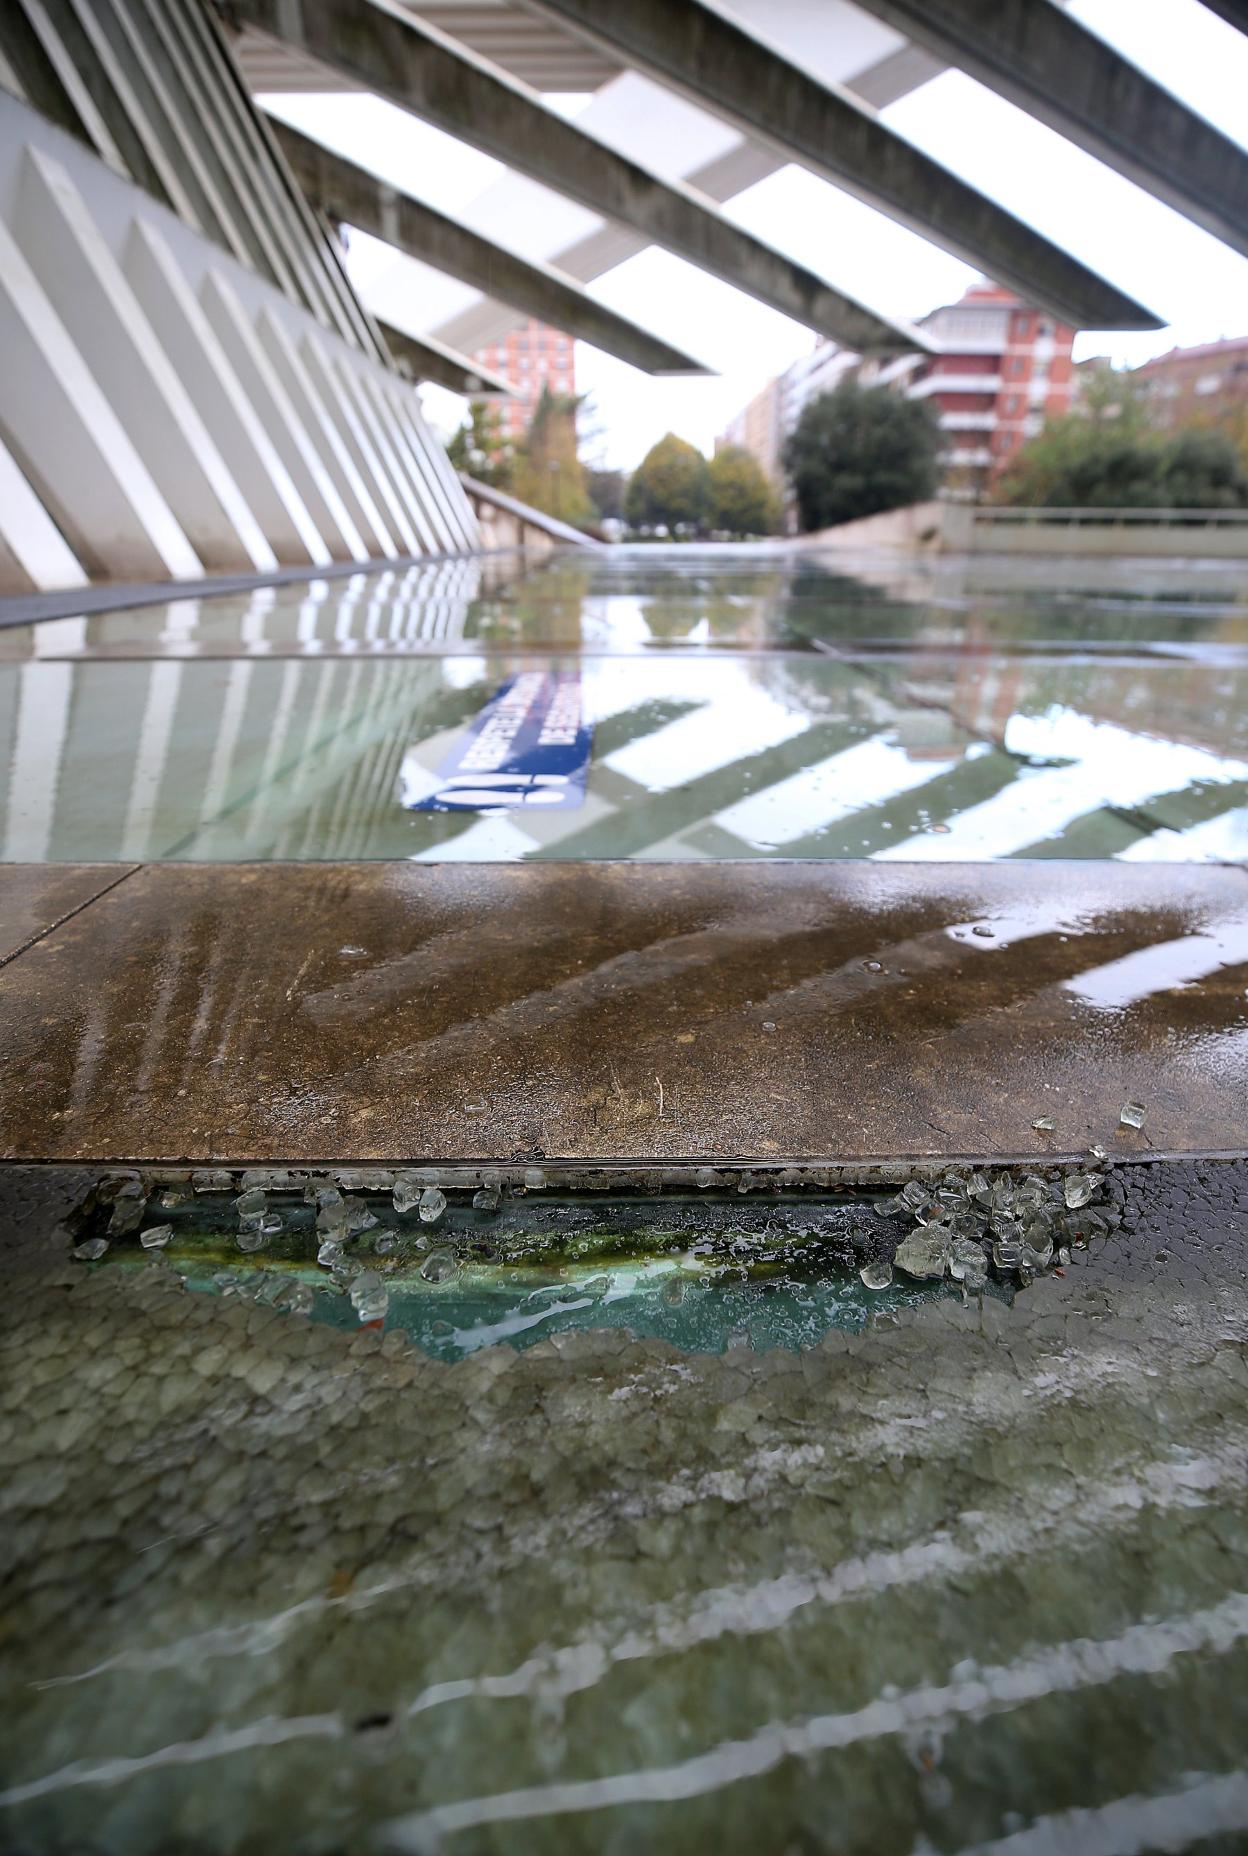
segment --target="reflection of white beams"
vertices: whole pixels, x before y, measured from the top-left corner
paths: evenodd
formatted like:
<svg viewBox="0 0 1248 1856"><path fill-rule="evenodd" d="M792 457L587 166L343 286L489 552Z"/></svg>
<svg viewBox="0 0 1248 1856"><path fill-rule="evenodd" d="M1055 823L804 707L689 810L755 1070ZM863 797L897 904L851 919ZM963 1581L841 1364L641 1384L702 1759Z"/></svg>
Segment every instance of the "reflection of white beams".
<svg viewBox="0 0 1248 1856"><path fill-rule="evenodd" d="M662 792L779 745L806 731L811 718L784 705L763 689L741 677L738 685L692 712L608 754L602 764L652 792ZM652 682L649 694L656 693Z"/></svg>
<svg viewBox="0 0 1248 1856"><path fill-rule="evenodd" d="M227 674L225 697L221 709L216 741L199 815L200 828L214 822L221 810L229 785L233 760L240 733L254 666L249 660L237 660L230 664Z"/></svg>
<svg viewBox="0 0 1248 1856"><path fill-rule="evenodd" d="M1177 791L1196 781L1221 783L1248 777L1248 765L1222 759L1206 750L1144 736L1114 724L1100 723L1070 710L1055 708L1042 717L1012 717L1006 731L1006 744L1017 751L1077 757L1071 766L1036 771L1022 768L1015 780L990 798L953 816L946 835L912 837L875 854L878 860L970 861L1006 856L1053 839L1075 821L1104 806L1135 807L1162 793Z"/></svg>
<svg viewBox="0 0 1248 1856"><path fill-rule="evenodd" d="M183 669L182 662L175 660L158 660L149 666L148 691L139 732L138 749L133 771L120 851L123 859L141 860L151 853L150 838L166 764Z"/></svg>
<svg viewBox="0 0 1248 1856"><path fill-rule="evenodd" d="M902 748L883 739L875 738L854 745L755 793L714 815L717 824L761 848L788 843L813 831L898 796L946 773L955 761L913 760Z"/></svg>
<svg viewBox="0 0 1248 1856"><path fill-rule="evenodd" d="M5 856L8 861L45 861L49 852L75 672L71 663L23 664L19 673L16 737L10 774Z"/></svg>
<svg viewBox="0 0 1248 1856"><path fill-rule="evenodd" d="M1117 854L1118 860L1146 862L1222 862L1248 865L1248 807L1240 805L1212 818L1185 828L1162 828L1135 841Z"/></svg>
<svg viewBox="0 0 1248 1856"><path fill-rule="evenodd" d="M1234 923L1142 948L1107 964L1085 971L1061 983L1064 989L1102 1009L1122 1009L1153 995L1194 984L1227 966L1248 962L1248 927Z"/></svg>

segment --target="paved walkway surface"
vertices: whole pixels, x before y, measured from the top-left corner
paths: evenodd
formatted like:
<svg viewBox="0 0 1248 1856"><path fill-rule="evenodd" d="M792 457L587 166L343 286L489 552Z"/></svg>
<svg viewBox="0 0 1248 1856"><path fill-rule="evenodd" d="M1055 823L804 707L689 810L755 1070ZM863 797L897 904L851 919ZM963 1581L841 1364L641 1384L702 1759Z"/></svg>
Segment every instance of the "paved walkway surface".
<svg viewBox="0 0 1248 1856"><path fill-rule="evenodd" d="M750 864L169 866L17 869L0 884L7 959L0 969L0 1156L11 1159L196 1161L861 1160L874 1158L1075 1155L1098 1139L1119 1156L1248 1150L1248 875L1240 868L1070 864L933 866ZM1145 1105L1142 1131L1119 1127L1126 1099Z"/></svg>

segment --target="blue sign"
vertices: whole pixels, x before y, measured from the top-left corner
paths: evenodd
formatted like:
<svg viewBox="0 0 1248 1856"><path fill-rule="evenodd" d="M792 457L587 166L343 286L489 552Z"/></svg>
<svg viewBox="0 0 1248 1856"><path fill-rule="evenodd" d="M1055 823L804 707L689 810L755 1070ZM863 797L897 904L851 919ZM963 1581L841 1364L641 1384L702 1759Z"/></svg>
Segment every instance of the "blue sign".
<svg viewBox="0 0 1248 1856"><path fill-rule="evenodd" d="M467 735L439 769L440 782L437 790L411 803L409 809L443 811L491 811L505 809L572 809L584 803L593 731L582 719L581 680L578 671L521 672L504 683L474 720Z"/></svg>

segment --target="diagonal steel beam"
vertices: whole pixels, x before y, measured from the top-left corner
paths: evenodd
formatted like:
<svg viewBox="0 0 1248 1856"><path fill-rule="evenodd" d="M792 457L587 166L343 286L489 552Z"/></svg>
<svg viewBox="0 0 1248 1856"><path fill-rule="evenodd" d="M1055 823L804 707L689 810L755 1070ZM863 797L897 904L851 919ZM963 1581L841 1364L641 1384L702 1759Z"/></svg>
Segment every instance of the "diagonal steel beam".
<svg viewBox="0 0 1248 1856"><path fill-rule="evenodd" d="M817 79L703 0L526 0L526 4L559 20L773 148L930 239L1075 328L1150 329L1162 326L1153 314L886 127L870 109L843 88ZM861 2L884 18L894 11L926 11L926 0L892 7L891 0ZM1052 11L1047 0L1019 0L1024 9ZM984 10L991 11L998 0L985 0Z"/></svg>
<svg viewBox="0 0 1248 1856"><path fill-rule="evenodd" d="M431 382L476 399L515 397L515 391L501 376L482 366L472 358L428 336L415 337L387 322L374 318L378 330L395 361L405 365L414 380Z"/></svg>
<svg viewBox="0 0 1248 1856"><path fill-rule="evenodd" d="M653 374L707 374L710 370L589 296L580 286L547 265L527 261L391 185L275 119L273 130L285 158L309 200L330 217L348 223L419 260Z"/></svg>
<svg viewBox="0 0 1248 1856"><path fill-rule="evenodd" d="M1243 33L1248 34L1248 0L1204 0L1205 5Z"/></svg>
<svg viewBox="0 0 1248 1856"><path fill-rule="evenodd" d="M709 200L681 182L665 180L545 108L539 96L421 20L376 0L230 0L231 16L476 147L603 217L632 227L643 236L825 336L861 352L931 349L930 340L904 321L885 319L724 218Z"/></svg>
<svg viewBox="0 0 1248 1856"><path fill-rule="evenodd" d="M1248 254L1248 154L1050 0L859 0L867 10L1008 99L1242 253ZM1246 0L1220 0L1219 11L1234 24L1248 25Z"/></svg>

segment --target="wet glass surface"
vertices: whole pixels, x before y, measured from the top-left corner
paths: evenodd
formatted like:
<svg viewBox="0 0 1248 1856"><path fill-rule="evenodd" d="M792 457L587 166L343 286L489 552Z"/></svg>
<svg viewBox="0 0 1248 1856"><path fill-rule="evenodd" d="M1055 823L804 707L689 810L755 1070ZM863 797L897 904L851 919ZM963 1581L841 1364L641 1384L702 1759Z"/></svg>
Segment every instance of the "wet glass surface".
<svg viewBox="0 0 1248 1856"><path fill-rule="evenodd" d="M5 1591L0 1839L6 1848L133 1856L174 1852L569 1852L799 1851L1131 1856L1170 1850L1232 1856L1248 1836L1248 1593L1248 1412L1242 1366L1248 1323L1248 1185L1243 1166L1203 1165L1110 1176L1123 1223L1007 1299L921 1292L804 1345L702 1351L610 1326L438 1359L394 1329L311 1320L250 1294L188 1294L169 1256L125 1267L77 1261L51 1220L73 1216L85 1176L8 1169L0 1266L0 1423ZM775 1204L772 1235L783 1239L796 1213Z"/></svg>
<svg viewBox="0 0 1248 1856"><path fill-rule="evenodd" d="M523 573L505 558L448 563L0 630L0 855L9 860L881 857L941 860L1064 857L1236 862L1248 857L1248 594L1236 564L941 560L913 563L645 549L552 559ZM583 716L595 731L584 804L555 811L513 806L451 813L419 810L490 698L509 678L537 670L580 677Z"/></svg>

